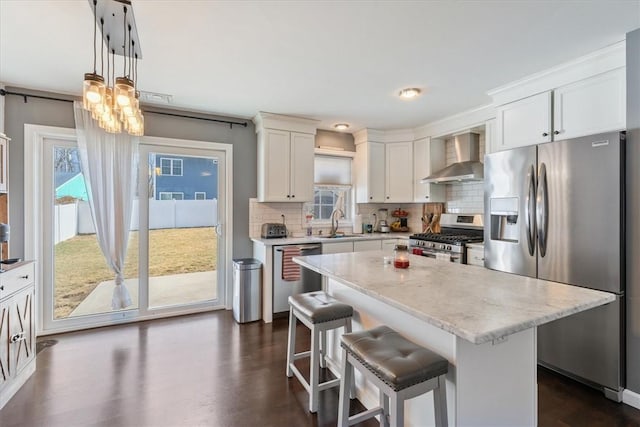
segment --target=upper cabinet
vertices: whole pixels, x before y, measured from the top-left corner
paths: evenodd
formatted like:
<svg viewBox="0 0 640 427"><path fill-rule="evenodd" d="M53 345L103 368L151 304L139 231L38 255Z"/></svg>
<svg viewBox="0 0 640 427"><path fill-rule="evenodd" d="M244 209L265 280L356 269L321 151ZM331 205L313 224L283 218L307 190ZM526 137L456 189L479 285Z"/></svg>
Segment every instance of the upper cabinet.
<svg viewBox="0 0 640 427"><path fill-rule="evenodd" d="M619 68L589 78L497 107L497 150L572 138L626 128L625 68Z"/></svg>
<svg viewBox="0 0 640 427"><path fill-rule="evenodd" d="M356 188L356 203L382 203L385 199L385 144L376 142L367 142L356 145L356 154L354 160Z"/></svg>
<svg viewBox="0 0 640 427"><path fill-rule="evenodd" d="M428 183L424 184L420 181L432 173L445 167L445 148L444 141L440 140L432 140L429 138L423 138L413 142L413 171L414 175L413 186L414 193L413 197L413 201L417 203L436 202L446 202L444 185Z"/></svg>
<svg viewBox="0 0 640 427"><path fill-rule="evenodd" d="M412 142L402 142L385 144L385 202L392 203L396 203L409 202L413 201L413 146Z"/></svg>
<svg viewBox="0 0 640 427"><path fill-rule="evenodd" d="M257 167L258 191L257 197L259 202L305 202L313 200L314 156L314 144L317 122L312 120L266 113L259 113L254 119L258 136L258 163Z"/></svg>
<svg viewBox="0 0 640 427"><path fill-rule="evenodd" d="M626 125L626 98L625 47L624 42L620 42L573 61L525 78L488 92L493 97L496 108L496 132L489 151L494 151L566 139L624 129Z"/></svg>
<svg viewBox="0 0 640 427"><path fill-rule="evenodd" d="M354 161L355 171L356 203L408 203L413 202L414 195L413 152L412 134L401 132L388 133L369 129L365 129L355 134L356 152Z"/></svg>
<svg viewBox="0 0 640 427"><path fill-rule="evenodd" d="M619 68L554 90L553 114L554 134L554 139L566 139L626 128L626 81L625 68Z"/></svg>
<svg viewBox="0 0 640 427"><path fill-rule="evenodd" d="M512 148L542 143L551 141L551 104L552 94L550 90L542 93L519 100L505 105L499 106L496 111L497 115L497 150L508 148Z"/></svg>

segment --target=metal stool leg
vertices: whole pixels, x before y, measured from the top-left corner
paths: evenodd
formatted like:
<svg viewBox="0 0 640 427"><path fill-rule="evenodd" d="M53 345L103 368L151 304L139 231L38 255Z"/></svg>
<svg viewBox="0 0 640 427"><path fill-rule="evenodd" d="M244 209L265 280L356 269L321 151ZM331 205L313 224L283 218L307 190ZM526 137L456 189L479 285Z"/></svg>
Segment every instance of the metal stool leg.
<svg viewBox="0 0 640 427"><path fill-rule="evenodd" d="M389 400L385 393L381 390L379 390L379 406L382 408L383 412L380 416L380 427L389 427Z"/></svg>
<svg viewBox="0 0 640 427"><path fill-rule="evenodd" d="M290 308L289 322L288 341L287 358L287 362L286 373L287 377L292 377L293 373L291 369L291 365L294 361L295 346L296 332L296 316L294 315L293 308Z"/></svg>

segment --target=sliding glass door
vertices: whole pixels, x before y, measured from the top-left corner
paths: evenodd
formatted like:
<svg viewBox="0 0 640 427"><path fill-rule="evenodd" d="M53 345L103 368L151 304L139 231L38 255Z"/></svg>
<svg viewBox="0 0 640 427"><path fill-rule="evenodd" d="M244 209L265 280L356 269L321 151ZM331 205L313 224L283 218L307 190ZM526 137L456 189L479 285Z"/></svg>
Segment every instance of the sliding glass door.
<svg viewBox="0 0 640 427"><path fill-rule="evenodd" d="M124 276L133 304L120 310L112 310L111 303L114 287L114 276L99 248L89 206L84 174L80 165L76 138L43 138L41 149L41 200L42 214L42 329L46 332L64 331L111 324L132 320L195 312L224 306L228 242L224 239L227 207L227 153L223 150L207 149L205 143L194 143L195 147L177 146L173 140L143 138L140 145L137 191L132 215Z"/></svg>

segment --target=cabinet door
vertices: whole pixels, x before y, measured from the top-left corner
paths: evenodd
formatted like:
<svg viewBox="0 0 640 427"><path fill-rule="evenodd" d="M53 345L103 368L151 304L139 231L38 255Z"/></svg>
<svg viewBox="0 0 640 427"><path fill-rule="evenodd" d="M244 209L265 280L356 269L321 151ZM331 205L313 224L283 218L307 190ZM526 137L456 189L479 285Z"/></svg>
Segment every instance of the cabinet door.
<svg viewBox="0 0 640 427"><path fill-rule="evenodd" d="M356 146L356 155L354 161L356 184L356 203L380 203L384 201L385 183L385 152L384 143L366 142Z"/></svg>
<svg viewBox="0 0 640 427"><path fill-rule="evenodd" d="M413 142L407 142L405 143L396 143L386 144L385 148L386 168L386 189L385 202L390 203L409 202L413 202Z"/></svg>
<svg viewBox="0 0 640 427"><path fill-rule="evenodd" d="M292 132L291 135L291 192L290 196L291 201L300 202L313 201L314 173L314 136L309 134L297 133Z"/></svg>
<svg viewBox="0 0 640 427"><path fill-rule="evenodd" d="M5 302L1 302L0 305L0 392L9 379L11 373L9 349L10 343L9 311L8 298Z"/></svg>
<svg viewBox="0 0 640 427"><path fill-rule="evenodd" d="M559 140L624 129L626 125L626 93L625 68L620 68L554 90L554 139Z"/></svg>
<svg viewBox="0 0 640 427"><path fill-rule="evenodd" d="M507 104L498 107L496 111L497 115L497 150L533 145L551 141L551 91L547 91L542 93Z"/></svg>
<svg viewBox="0 0 640 427"><path fill-rule="evenodd" d="M413 185L414 193L413 201L417 203L436 202L446 202L445 192L446 186L437 184L424 184L419 181L428 176L434 171L441 169L445 167L445 148L444 141L440 140L430 140L430 138L425 138L413 142L413 155L414 177Z"/></svg>
<svg viewBox="0 0 640 427"><path fill-rule="evenodd" d="M34 306L34 286L29 286L11 298L9 302L9 321L13 343L10 344L10 356L14 367L13 372L16 376L35 356L35 337Z"/></svg>
<svg viewBox="0 0 640 427"><path fill-rule="evenodd" d="M384 239L386 240L382 240L382 250L385 251L392 251L394 250L396 245L402 243L399 243L399 240L393 239Z"/></svg>
<svg viewBox="0 0 640 427"><path fill-rule="evenodd" d="M259 158L259 181L259 190L258 199L262 202L268 201L272 202L283 201L290 201L290 132L269 129L265 129L261 138L261 144Z"/></svg>
<svg viewBox="0 0 640 427"><path fill-rule="evenodd" d="M497 133L497 126L496 119L490 119L485 122L485 155L499 150L498 146ZM481 160L484 164L484 161L481 157Z"/></svg>
<svg viewBox="0 0 640 427"><path fill-rule="evenodd" d="M0 136L0 193L8 192L7 179L7 175L8 153L7 149L8 145L8 141Z"/></svg>
<svg viewBox="0 0 640 427"><path fill-rule="evenodd" d="M342 253L353 252L353 242L349 241L349 242L322 243L322 253L327 254Z"/></svg>
<svg viewBox="0 0 640 427"><path fill-rule="evenodd" d="M381 250L382 246L381 245L381 240L362 240L358 241L353 241L353 251L355 252L372 251Z"/></svg>

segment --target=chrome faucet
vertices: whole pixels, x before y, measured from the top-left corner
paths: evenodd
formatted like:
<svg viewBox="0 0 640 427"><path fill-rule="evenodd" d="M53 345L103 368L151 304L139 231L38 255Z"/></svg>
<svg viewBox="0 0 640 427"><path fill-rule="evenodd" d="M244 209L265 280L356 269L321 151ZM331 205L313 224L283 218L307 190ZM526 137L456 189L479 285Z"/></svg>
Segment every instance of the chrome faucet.
<svg viewBox="0 0 640 427"><path fill-rule="evenodd" d="M337 234L338 226L338 219L335 214L339 214L339 217L342 218L345 216L343 210L339 208L332 210L331 217L330 215L332 226L331 224L330 236L334 236Z"/></svg>

